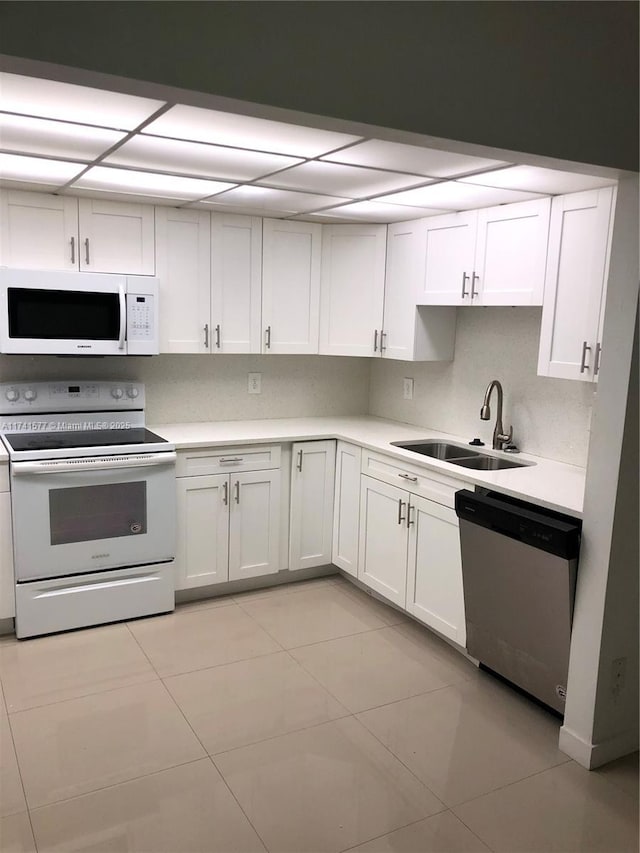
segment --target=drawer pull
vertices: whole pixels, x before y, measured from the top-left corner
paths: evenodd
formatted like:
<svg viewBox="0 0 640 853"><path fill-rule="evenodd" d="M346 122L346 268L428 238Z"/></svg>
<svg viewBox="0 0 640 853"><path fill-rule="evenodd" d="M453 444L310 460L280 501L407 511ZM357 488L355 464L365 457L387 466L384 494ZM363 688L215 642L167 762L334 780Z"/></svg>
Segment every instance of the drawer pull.
<svg viewBox="0 0 640 853"><path fill-rule="evenodd" d="M416 476L412 476L408 474L404 473L400 473L398 476L406 480L413 482L418 482L418 477Z"/></svg>
<svg viewBox="0 0 640 853"><path fill-rule="evenodd" d="M241 457L224 457L219 459L219 464L227 464L243 462L245 458Z"/></svg>

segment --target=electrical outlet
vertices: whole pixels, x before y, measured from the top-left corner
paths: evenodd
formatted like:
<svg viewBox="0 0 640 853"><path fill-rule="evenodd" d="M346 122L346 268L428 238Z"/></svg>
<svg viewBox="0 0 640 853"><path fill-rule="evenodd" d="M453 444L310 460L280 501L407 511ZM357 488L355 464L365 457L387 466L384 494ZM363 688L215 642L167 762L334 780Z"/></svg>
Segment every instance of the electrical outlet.
<svg viewBox="0 0 640 853"><path fill-rule="evenodd" d="M614 698L617 698L625 687L626 677L626 657L613 659L611 667L611 691Z"/></svg>
<svg viewBox="0 0 640 853"><path fill-rule="evenodd" d="M413 378L403 378L403 398L409 400L413 399L414 386L414 382Z"/></svg>
<svg viewBox="0 0 640 853"><path fill-rule="evenodd" d="M248 394L261 394L261 373L248 373Z"/></svg>

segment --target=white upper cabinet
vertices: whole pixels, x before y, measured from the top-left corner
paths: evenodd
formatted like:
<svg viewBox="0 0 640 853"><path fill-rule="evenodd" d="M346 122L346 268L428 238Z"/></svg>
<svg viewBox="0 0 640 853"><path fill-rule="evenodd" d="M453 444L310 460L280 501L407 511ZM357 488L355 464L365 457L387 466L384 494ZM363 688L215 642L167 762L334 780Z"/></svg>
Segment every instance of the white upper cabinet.
<svg viewBox="0 0 640 853"><path fill-rule="evenodd" d="M396 223L388 226L383 325L380 337L380 353L382 357L410 361L453 360L455 339L455 309L443 307L417 306L425 272L425 262L429 220L424 220Z"/></svg>
<svg viewBox="0 0 640 853"><path fill-rule="evenodd" d="M154 209L152 205L122 203L104 200L66 197L14 191L0 193L0 264L12 267L75 270L136 275L155 275Z"/></svg>
<svg viewBox="0 0 640 853"><path fill-rule="evenodd" d="M154 209L153 205L124 203L90 198L78 199L79 208L80 270L86 271L138 275L155 275L154 220Z"/></svg>
<svg viewBox="0 0 640 853"><path fill-rule="evenodd" d="M173 353L208 353L211 341L210 332L211 295L210 274L210 217L208 212L204 211L159 207L156 211L156 243L157 249L156 268L160 290L160 352Z"/></svg>
<svg viewBox="0 0 640 853"><path fill-rule="evenodd" d="M17 191L2 191L0 195L0 265L15 268L37 268L55 270L78 270L78 210L77 199L68 197Z"/></svg>
<svg viewBox="0 0 640 853"><path fill-rule="evenodd" d="M602 347L602 318L605 299L615 195L615 188L607 188L556 197L552 205L544 306L542 316L538 369L539 375L596 382L603 354Z"/></svg>
<svg viewBox="0 0 640 853"><path fill-rule="evenodd" d="M262 265L262 231L260 218L238 215L213 213L212 218L211 243L211 313L210 350L215 353L259 353L261 349L261 287Z"/></svg>
<svg viewBox="0 0 640 853"><path fill-rule="evenodd" d="M417 302L427 305L541 305L543 297L550 209L550 199L543 198L530 201L426 219L427 236L423 286Z"/></svg>
<svg viewBox="0 0 640 853"><path fill-rule="evenodd" d="M277 354L316 354L318 349L321 243L323 226L311 223L264 219L263 226L262 328L263 332L262 351Z"/></svg>
<svg viewBox="0 0 640 853"><path fill-rule="evenodd" d="M383 315L386 239L386 225L332 225L323 227L320 317L320 353L330 355L371 356L380 353L380 333L383 328Z"/></svg>
<svg viewBox="0 0 640 853"><path fill-rule="evenodd" d="M331 564L336 448L336 442L332 440L293 443L292 451L293 464L291 478L290 546L289 569L295 570Z"/></svg>

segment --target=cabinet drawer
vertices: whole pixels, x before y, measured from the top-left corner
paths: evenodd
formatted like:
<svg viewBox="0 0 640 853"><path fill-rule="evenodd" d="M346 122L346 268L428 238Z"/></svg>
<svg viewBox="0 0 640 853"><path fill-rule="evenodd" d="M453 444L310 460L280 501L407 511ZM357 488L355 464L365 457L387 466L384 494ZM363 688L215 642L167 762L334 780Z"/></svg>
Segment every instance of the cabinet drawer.
<svg viewBox="0 0 640 853"><path fill-rule="evenodd" d="M400 460L370 451L363 450L362 457L362 473L382 481L405 489L411 492L448 507L454 508L454 498L455 492L461 489L467 489L474 490L475 486L454 477L450 477L433 471L428 471L417 465L408 464Z"/></svg>
<svg viewBox="0 0 640 853"><path fill-rule="evenodd" d="M280 445L255 445L251 446L211 447L211 448L177 451L176 476L180 477L216 474L279 468L281 463L281 450Z"/></svg>

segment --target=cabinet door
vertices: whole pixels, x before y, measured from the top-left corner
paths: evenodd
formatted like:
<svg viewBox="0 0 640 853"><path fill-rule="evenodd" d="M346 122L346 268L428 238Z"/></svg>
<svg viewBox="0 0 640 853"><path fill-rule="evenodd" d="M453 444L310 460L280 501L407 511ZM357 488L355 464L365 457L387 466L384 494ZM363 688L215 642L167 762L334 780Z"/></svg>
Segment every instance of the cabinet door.
<svg viewBox="0 0 640 853"><path fill-rule="evenodd" d="M160 316L160 352L175 353L199 353L208 351L210 315L210 222L209 212L158 207L156 211L156 266L160 292L159 312Z"/></svg>
<svg viewBox="0 0 640 853"><path fill-rule="evenodd" d="M223 353L257 353L261 351L261 276L262 234L260 218L230 214L212 214L212 276L211 280L212 308L211 351Z"/></svg>
<svg viewBox="0 0 640 853"><path fill-rule="evenodd" d="M325 565L331 562L334 492L336 447L334 440L293 443L292 451L290 538L290 550L289 569L294 570Z"/></svg>
<svg viewBox="0 0 640 853"><path fill-rule="evenodd" d="M230 475L229 581L247 578L278 572L279 568L280 490L280 469L234 474Z"/></svg>
<svg viewBox="0 0 640 853"><path fill-rule="evenodd" d="M0 619L11 618L15 616L15 585L13 567L12 538L10 492L1 492L0 497Z"/></svg>
<svg viewBox="0 0 640 853"><path fill-rule="evenodd" d="M320 353L334 355L371 356L379 353L379 336L382 329L384 292L386 225L337 225L323 226L322 241L322 260L320 316Z"/></svg>
<svg viewBox="0 0 640 853"><path fill-rule="evenodd" d="M264 342L263 351L273 353L318 354L318 346L321 242L322 226L317 224L266 219L263 223L263 290L262 295Z"/></svg>
<svg viewBox="0 0 640 853"><path fill-rule="evenodd" d="M336 465L333 531L332 563L355 577L357 576L358 560L360 497L361 448L338 440L336 451Z"/></svg>
<svg viewBox="0 0 640 853"><path fill-rule="evenodd" d="M141 275L155 275L154 219L154 209L153 205L123 203L83 197L79 202L80 269L85 271Z"/></svg>
<svg viewBox="0 0 640 853"><path fill-rule="evenodd" d="M542 305L543 299L550 212L550 198L544 198L520 203L498 206L478 211L478 227L472 292L474 304L489 305Z"/></svg>
<svg viewBox="0 0 640 853"><path fill-rule="evenodd" d="M466 644L466 633L458 520L454 510L426 499L411 495L410 526L406 602L407 611L440 633L462 646Z"/></svg>
<svg viewBox="0 0 640 853"><path fill-rule="evenodd" d="M76 198L17 191L2 191L0 195L0 265L15 268L34 268L56 270L78 270L78 202Z"/></svg>
<svg viewBox="0 0 640 853"><path fill-rule="evenodd" d="M406 524L409 493L405 491L362 475L361 482L360 515L360 532L358 566L358 579L394 603L404 607L406 595L407 551L408 533Z"/></svg>
<svg viewBox="0 0 640 853"><path fill-rule="evenodd" d="M443 307L437 308L417 306L424 275L426 236L426 220L419 220L388 225L385 285L383 330L380 348L383 357L399 360L451 360L454 354L455 332L455 309Z"/></svg>
<svg viewBox="0 0 640 853"><path fill-rule="evenodd" d="M594 381L595 351L598 341L600 308L605 290L614 192L613 187L555 197L552 204L548 259L539 351L538 374L560 378Z"/></svg>
<svg viewBox="0 0 640 853"><path fill-rule="evenodd" d="M184 589L220 583L228 581L229 499L229 475L213 475L211 476L177 478L177 505L178 513L177 526L176 589Z"/></svg>
<svg viewBox="0 0 640 853"><path fill-rule="evenodd" d="M453 306L471 304L471 276L473 269L477 222L477 210L428 218L425 222L425 240L423 260L420 265L423 271L423 280L418 299L418 304L429 305L448 305Z"/></svg>

